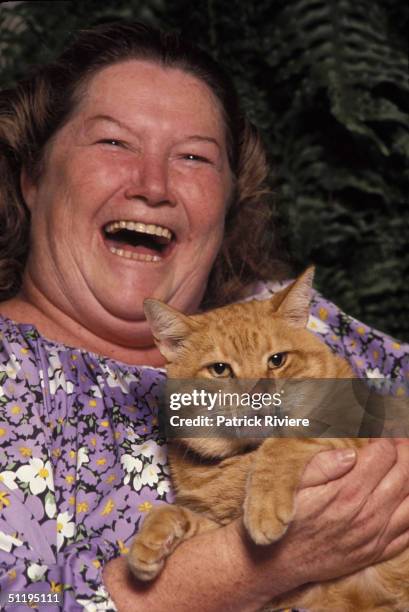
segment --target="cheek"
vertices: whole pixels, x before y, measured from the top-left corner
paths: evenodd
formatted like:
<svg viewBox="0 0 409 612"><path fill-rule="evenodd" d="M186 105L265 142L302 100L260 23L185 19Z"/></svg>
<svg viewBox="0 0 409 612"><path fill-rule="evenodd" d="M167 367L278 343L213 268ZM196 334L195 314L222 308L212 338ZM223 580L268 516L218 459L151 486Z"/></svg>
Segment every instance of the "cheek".
<svg viewBox="0 0 409 612"><path fill-rule="evenodd" d="M94 218L110 198L117 192L129 173L128 168L121 164L114 162L110 164L102 163L98 157L87 154L78 156L65 165L59 176L59 182L52 190L53 196L52 209L49 214L53 218L57 217L59 224L70 229L74 236L82 237L84 232L89 240L90 236L88 224L93 222Z"/></svg>
<svg viewBox="0 0 409 612"><path fill-rule="evenodd" d="M112 157L109 161L100 155L93 155L87 152L87 155L79 156L70 170L71 177L70 181L74 190L84 192L99 193L112 191L118 187L130 174L129 164L125 164Z"/></svg>
<svg viewBox="0 0 409 612"><path fill-rule="evenodd" d="M210 230L214 231L218 229L222 232L226 212L229 193L222 176L218 173L204 171L193 176L178 176L178 191L181 195L184 206L192 229L199 233L205 234Z"/></svg>

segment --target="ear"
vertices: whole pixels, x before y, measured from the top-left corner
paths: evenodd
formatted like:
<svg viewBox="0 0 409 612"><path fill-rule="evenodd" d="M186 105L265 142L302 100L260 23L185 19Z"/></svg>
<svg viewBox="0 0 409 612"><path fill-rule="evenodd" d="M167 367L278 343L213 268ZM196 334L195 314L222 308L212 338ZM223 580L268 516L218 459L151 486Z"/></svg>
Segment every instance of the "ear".
<svg viewBox="0 0 409 612"><path fill-rule="evenodd" d="M155 299L144 299L144 312L147 320L151 328L155 342L162 356L169 362L174 361L183 343L183 341L193 330L196 326L190 318L160 301Z"/></svg>
<svg viewBox="0 0 409 612"><path fill-rule="evenodd" d="M315 269L311 265L294 283L284 290L286 292L283 299L276 311L281 316L287 320L293 327L303 328L307 325L309 314L310 304L312 296L312 286Z"/></svg>
<svg viewBox="0 0 409 612"><path fill-rule="evenodd" d="M33 206L36 199L37 193L37 186L29 175L25 167L23 167L21 171L20 178L20 186L23 197L28 209L32 212Z"/></svg>

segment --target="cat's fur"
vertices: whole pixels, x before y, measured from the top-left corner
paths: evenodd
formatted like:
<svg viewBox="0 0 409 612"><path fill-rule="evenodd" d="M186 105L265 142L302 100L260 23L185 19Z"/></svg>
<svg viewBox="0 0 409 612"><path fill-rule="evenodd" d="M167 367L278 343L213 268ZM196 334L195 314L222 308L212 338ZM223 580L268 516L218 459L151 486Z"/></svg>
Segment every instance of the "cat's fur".
<svg viewBox="0 0 409 612"><path fill-rule="evenodd" d="M169 442L169 459L177 505L165 505L151 510L134 541L128 559L131 570L141 580L151 580L160 572L166 558L180 542L198 533L224 525L241 516L251 538L258 544L268 544L282 537L293 517L295 492L306 464L314 455L322 450L345 446L358 447L367 443L367 439L337 438L295 439L270 438L258 441L258 446L243 452L245 441L238 439L206 439L190 438ZM207 366L213 363L229 363L238 378L349 378L354 376L348 364L334 354L306 328L308 318L313 270L309 268L295 283L273 296L270 300L232 305L206 313L188 317L154 300L147 300L146 313L160 351L168 362L167 371L170 378L208 378L212 376ZM277 599L264 609L272 610L288 606L307 608L315 612L407 612L409 608L409 550L394 559L363 570L347 577L300 589L289 598ZM268 369L268 356L284 351L287 356L283 365L275 369Z"/></svg>

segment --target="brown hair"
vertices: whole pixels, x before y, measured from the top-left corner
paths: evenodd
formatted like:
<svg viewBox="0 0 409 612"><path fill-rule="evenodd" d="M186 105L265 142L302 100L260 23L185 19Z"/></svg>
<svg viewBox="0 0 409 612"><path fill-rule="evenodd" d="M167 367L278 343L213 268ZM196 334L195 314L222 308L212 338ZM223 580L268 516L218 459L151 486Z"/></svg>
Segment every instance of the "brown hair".
<svg viewBox="0 0 409 612"><path fill-rule="evenodd" d="M258 133L241 112L236 91L228 75L209 55L172 33L167 33L139 23L118 22L99 26L80 32L77 38L54 63L44 66L14 89L0 92L0 300L18 293L29 248L29 214L21 193L19 176L23 167L34 181L41 175L45 149L52 136L69 120L90 78L104 67L131 59L147 59L166 66L179 68L199 78L209 87L220 103L224 117L230 167L235 177L235 190L226 220L225 239L210 276L205 298L206 305L215 306L240 297L246 284L258 278L277 276L271 245L266 245L266 238L271 235L272 202L266 183L268 173L265 152Z"/></svg>

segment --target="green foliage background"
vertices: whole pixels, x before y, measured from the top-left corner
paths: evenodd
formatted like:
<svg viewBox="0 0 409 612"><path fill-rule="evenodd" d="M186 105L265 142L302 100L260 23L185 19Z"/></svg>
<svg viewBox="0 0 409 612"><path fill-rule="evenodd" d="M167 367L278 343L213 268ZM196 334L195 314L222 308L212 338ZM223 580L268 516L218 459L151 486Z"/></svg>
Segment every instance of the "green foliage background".
<svg viewBox="0 0 409 612"><path fill-rule="evenodd" d="M352 315L400 338L409 340L409 108L408 53L409 6L405 0L283 0L206 0L88 0L84 1L21 2L0 5L0 39L2 86L9 85L25 74L29 66L47 61L60 51L75 29L122 17L138 19L167 28L176 29L214 54L232 73L248 113L264 135L274 171L278 213L286 247L298 269L313 261L318 266L317 285L322 292Z"/></svg>

